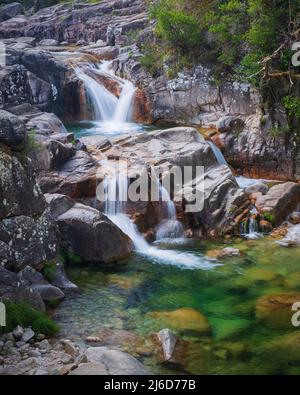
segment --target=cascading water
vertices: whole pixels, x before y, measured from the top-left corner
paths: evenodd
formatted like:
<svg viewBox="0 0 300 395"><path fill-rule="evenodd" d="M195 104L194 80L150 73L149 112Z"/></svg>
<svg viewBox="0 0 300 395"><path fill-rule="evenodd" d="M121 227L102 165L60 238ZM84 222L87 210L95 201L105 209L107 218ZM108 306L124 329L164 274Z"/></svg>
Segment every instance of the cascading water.
<svg viewBox="0 0 300 395"><path fill-rule="evenodd" d="M159 186L160 198L161 204L166 204L167 210L167 218L162 220L156 231L156 237L158 241L167 240L169 241L178 239L183 237L184 230L182 225L177 219L175 204L171 199L169 194L165 188L158 182Z"/></svg>
<svg viewBox="0 0 300 395"><path fill-rule="evenodd" d="M81 68L77 67L75 71L77 75L83 82L88 96L90 100L94 110L96 120L105 122L113 119L114 115L115 109L118 103L118 99L102 85L95 80L86 73ZM95 69L95 67L89 66L90 69Z"/></svg>
<svg viewBox="0 0 300 395"><path fill-rule="evenodd" d="M132 241L135 247L136 252L154 261L154 262L175 265L187 269L194 269L198 268L207 269L211 269L219 265L217 264L195 255L191 253L187 253L170 250L164 250L154 246L150 246L139 232L135 224L131 220L125 212L126 201L128 190L128 182L127 175L119 174L116 176L106 176L104 183L104 188L106 196L105 207L105 212L112 222L128 236Z"/></svg>
<svg viewBox="0 0 300 395"><path fill-rule="evenodd" d="M130 123L132 112L133 101L136 89L134 85L130 81L124 80L114 75L114 74L110 68L111 62L103 62L99 67L89 64L82 67L76 67L75 71L78 77L84 84L86 92L94 111L95 119L94 133L113 134L123 133L133 129L138 129L136 124ZM92 76L97 74L114 80L121 88L121 93L119 99L113 94L102 84L98 80Z"/></svg>
<svg viewBox="0 0 300 395"><path fill-rule="evenodd" d="M211 147L214 154L219 165L224 165L228 166L228 164L223 154L219 148L211 141L207 140L209 141L207 141L210 146Z"/></svg>

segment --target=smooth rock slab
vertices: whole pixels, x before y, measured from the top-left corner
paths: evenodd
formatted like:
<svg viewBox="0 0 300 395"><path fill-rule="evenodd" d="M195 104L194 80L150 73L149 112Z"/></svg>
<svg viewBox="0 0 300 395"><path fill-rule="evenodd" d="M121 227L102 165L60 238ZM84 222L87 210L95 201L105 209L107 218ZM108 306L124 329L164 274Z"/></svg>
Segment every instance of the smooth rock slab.
<svg viewBox="0 0 300 395"><path fill-rule="evenodd" d="M148 369L137 360L128 354L121 351L109 349L106 347L96 347L92 348L88 348L85 353L86 357L89 362L104 364L106 368L109 375L147 375L151 374Z"/></svg>

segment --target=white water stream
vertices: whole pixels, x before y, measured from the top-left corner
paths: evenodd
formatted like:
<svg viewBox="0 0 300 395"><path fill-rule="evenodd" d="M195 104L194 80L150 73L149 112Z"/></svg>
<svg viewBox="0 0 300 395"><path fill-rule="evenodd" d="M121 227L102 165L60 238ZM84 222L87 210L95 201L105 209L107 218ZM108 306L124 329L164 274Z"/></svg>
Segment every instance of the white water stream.
<svg viewBox="0 0 300 395"><path fill-rule="evenodd" d="M187 269L211 269L219 265L197 255L189 253L173 250L162 249L156 246L149 245L145 240L142 234L140 234L136 226L125 212L125 209L128 186L128 182L127 175L118 174L117 176L111 177L107 177L105 180L105 190L106 194L105 211L106 214L114 224L126 234L133 242L136 252L157 263L173 265ZM174 216L173 208L169 205L173 217Z"/></svg>
<svg viewBox="0 0 300 395"><path fill-rule="evenodd" d="M84 84L86 92L94 112L95 118L95 132L101 132L105 134L114 134L127 132L133 129L137 129L137 125L130 122L132 117L133 101L136 90L135 86L129 81L115 76L111 68L111 62L105 61L97 67L91 64L80 67L76 67L75 71L79 79L81 79ZM97 74L111 79L120 86L121 92L119 98L109 91L96 77L94 79L92 76Z"/></svg>

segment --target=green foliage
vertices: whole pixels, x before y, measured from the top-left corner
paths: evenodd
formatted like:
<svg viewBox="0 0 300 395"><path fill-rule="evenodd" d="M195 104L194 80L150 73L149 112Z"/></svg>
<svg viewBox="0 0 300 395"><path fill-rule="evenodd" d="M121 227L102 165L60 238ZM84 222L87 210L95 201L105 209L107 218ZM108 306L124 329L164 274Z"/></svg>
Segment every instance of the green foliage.
<svg viewBox="0 0 300 395"><path fill-rule="evenodd" d="M285 96L282 101L283 105L284 106L289 117L291 117L300 118L300 98L295 96Z"/></svg>
<svg viewBox="0 0 300 395"><path fill-rule="evenodd" d="M28 138L26 146L24 150L24 153L28 155L33 152L38 150L41 148L41 144L36 141L36 131L35 129L31 129L28 133Z"/></svg>
<svg viewBox="0 0 300 395"><path fill-rule="evenodd" d="M24 303L6 303L7 321L7 325L5 328L6 331L12 331L17 325L21 325L23 327L30 327L37 333L42 333L48 336L56 334L59 330L58 326L52 319L42 312L38 311L34 309L27 303L23 302Z"/></svg>
<svg viewBox="0 0 300 395"><path fill-rule="evenodd" d="M163 66L163 58L159 53L159 48L149 42L147 44L142 47L143 56L140 58L140 62L142 66L143 67L153 76L157 73L162 70Z"/></svg>
<svg viewBox="0 0 300 395"><path fill-rule="evenodd" d="M270 212L265 212L263 215L264 219L270 223L273 225L271 226L275 226L276 220L275 214Z"/></svg>
<svg viewBox="0 0 300 395"><path fill-rule="evenodd" d="M46 280L50 282L50 283L54 280L57 268L56 262L54 261L50 261L45 264L43 269L42 272Z"/></svg>
<svg viewBox="0 0 300 395"><path fill-rule="evenodd" d="M178 10L173 8L169 8L168 2L163 2L153 8L152 14L157 20L156 33L164 40L168 41L173 46L183 53L189 53L189 51L194 50L198 47L201 40L201 35L202 31L196 18L192 15L187 14L184 10Z"/></svg>
<svg viewBox="0 0 300 395"><path fill-rule="evenodd" d="M289 134L290 130L288 127L284 127L274 126L272 128L268 129L268 133L275 139L279 139L277 138L283 137Z"/></svg>
<svg viewBox="0 0 300 395"><path fill-rule="evenodd" d="M262 69L261 61L277 49L288 32L290 18L290 14L295 15L300 12L300 0L291 1L291 11L286 0L204 0L200 1L192 0L158 0L153 7L151 15L157 20L156 33L157 38L161 40L160 44L170 48L178 56L183 54L189 56L189 61L199 61L213 63L214 73L219 76L231 74L240 80L249 81L259 86L261 77L258 72ZM291 58L289 50L285 52L276 62L277 71L284 70L290 65Z"/></svg>

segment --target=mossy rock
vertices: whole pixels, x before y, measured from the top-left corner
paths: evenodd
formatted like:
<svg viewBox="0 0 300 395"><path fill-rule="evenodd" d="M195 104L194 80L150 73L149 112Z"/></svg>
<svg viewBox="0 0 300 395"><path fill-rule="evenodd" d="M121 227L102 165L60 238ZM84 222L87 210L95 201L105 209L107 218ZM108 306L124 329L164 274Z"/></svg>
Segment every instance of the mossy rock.
<svg viewBox="0 0 300 395"><path fill-rule="evenodd" d="M296 273L291 273L286 276L285 280L285 284L288 288L293 289L300 289L300 272L294 272Z"/></svg>
<svg viewBox="0 0 300 395"><path fill-rule="evenodd" d="M261 352L267 353L271 356L275 354L277 359L288 362L300 362L300 331L296 328L295 331L291 333L281 336L269 342L267 342L261 346ZM298 374L300 374L300 367L298 367Z"/></svg>
<svg viewBox="0 0 300 395"><path fill-rule="evenodd" d="M150 317L158 321L161 326L161 329L165 328L169 328L180 332L189 331L193 331L205 335L210 334L211 330L210 324L207 318L198 310L190 308L182 308L172 311L167 311L155 312L147 313Z"/></svg>
<svg viewBox="0 0 300 395"><path fill-rule="evenodd" d="M293 314L292 309L293 304L300 301L300 293L292 293L290 294L270 294L263 296L257 300L256 305L255 313L258 320L263 324L268 327L274 328L291 328L291 319Z"/></svg>

